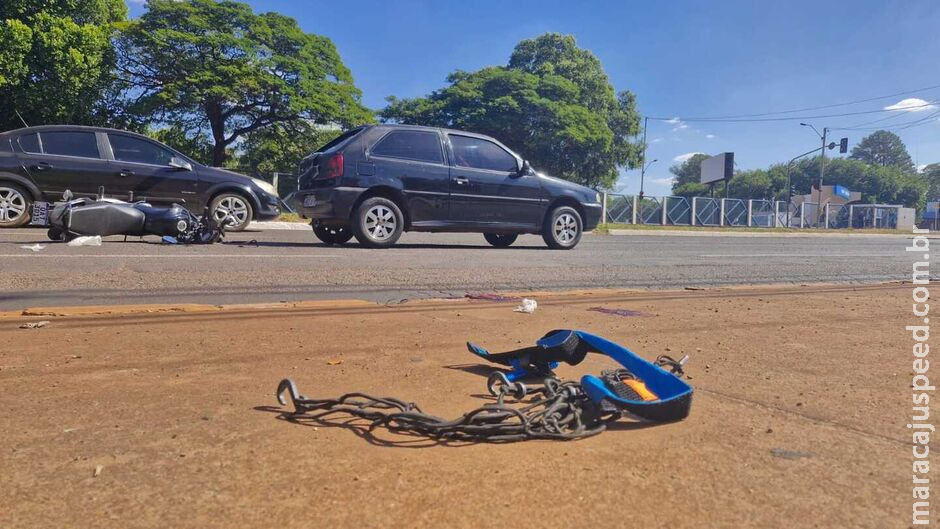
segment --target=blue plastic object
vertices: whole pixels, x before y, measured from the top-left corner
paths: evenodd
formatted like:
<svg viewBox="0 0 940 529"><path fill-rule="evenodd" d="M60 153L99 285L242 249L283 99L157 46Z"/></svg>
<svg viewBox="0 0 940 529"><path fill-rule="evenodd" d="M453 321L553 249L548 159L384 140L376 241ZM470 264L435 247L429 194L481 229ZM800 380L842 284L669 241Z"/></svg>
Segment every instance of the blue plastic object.
<svg viewBox="0 0 940 529"><path fill-rule="evenodd" d="M488 361L512 367L506 378L511 382L525 377L549 374L562 361L574 365L580 363L587 353L597 353L610 357L644 384L657 398L649 401L627 399L615 393L604 380L592 375L584 375L581 379L581 386L588 397L598 405L609 404L636 416L655 421L672 421L684 419L689 413L693 388L680 377L641 357L625 347L596 335L577 330L554 330L538 340L535 346L504 353L489 353L486 349L468 342L468 350Z"/></svg>

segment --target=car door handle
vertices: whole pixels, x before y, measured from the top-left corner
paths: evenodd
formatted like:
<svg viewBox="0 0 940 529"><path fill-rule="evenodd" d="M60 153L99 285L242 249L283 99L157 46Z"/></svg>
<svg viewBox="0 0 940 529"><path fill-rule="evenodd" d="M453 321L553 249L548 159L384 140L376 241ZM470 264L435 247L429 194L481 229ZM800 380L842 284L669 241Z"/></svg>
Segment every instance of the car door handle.
<svg viewBox="0 0 940 529"><path fill-rule="evenodd" d="M465 177L458 177L454 178L454 183L458 185L466 185L469 183L469 179Z"/></svg>
<svg viewBox="0 0 940 529"><path fill-rule="evenodd" d="M124 177L134 176L135 172L131 170L123 169L119 171L119 176Z"/></svg>
<svg viewBox="0 0 940 529"><path fill-rule="evenodd" d="M42 171L53 168L52 164L50 164L46 162L42 162L38 164L33 166L32 165L32 169L39 171Z"/></svg>

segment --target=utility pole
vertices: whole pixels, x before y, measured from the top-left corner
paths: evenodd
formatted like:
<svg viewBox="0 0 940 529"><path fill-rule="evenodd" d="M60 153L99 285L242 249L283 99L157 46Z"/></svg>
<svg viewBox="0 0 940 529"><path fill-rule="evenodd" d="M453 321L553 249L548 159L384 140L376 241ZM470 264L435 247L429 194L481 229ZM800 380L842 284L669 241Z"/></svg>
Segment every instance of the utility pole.
<svg viewBox="0 0 940 529"><path fill-rule="evenodd" d="M821 160L819 183L817 201L817 229L819 225L822 209L821 198L822 200L822 189L825 171L826 161L826 145L828 128L824 127L822 135Z"/></svg>
<svg viewBox="0 0 940 529"><path fill-rule="evenodd" d="M639 193L639 197L642 202L644 195L644 185L645 173L647 166L646 162L647 144L647 139L648 117L644 117L643 134L643 147L644 147L642 160L641 161L641 184Z"/></svg>

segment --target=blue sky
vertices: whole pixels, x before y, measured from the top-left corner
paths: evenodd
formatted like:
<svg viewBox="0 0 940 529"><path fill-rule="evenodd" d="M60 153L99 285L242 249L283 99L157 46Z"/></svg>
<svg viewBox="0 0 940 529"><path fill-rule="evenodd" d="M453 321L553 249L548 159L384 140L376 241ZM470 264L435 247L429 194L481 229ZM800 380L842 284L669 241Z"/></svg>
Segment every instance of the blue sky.
<svg viewBox="0 0 940 529"><path fill-rule="evenodd" d="M819 140L812 131L792 121L752 123L705 123L680 120L685 117L751 114L829 105L940 85L940 37L940 2L935 0L877 1L648 1L574 2L570 1L400 1L251 0L256 11L277 11L296 18L305 30L332 38L370 107L380 108L386 96L414 97L441 87L448 72L505 64L516 42L550 31L575 35L579 44L599 56L616 90L633 90L643 115L681 118L678 122L650 122L648 160L658 159L647 172L646 194L665 195L669 188L669 166L688 153L735 151L738 169L761 168L815 148ZM940 88L848 106L793 114L789 117L879 110L913 97L921 108L890 113L811 119L815 127L846 127L882 119L876 126L910 123L940 109ZM934 117L915 127L898 131L918 165L940 161L940 120ZM619 184L627 193L639 190L639 170L624 171ZM835 131L834 137L848 136L852 145L871 131ZM133 16L141 14L143 1L128 0Z"/></svg>

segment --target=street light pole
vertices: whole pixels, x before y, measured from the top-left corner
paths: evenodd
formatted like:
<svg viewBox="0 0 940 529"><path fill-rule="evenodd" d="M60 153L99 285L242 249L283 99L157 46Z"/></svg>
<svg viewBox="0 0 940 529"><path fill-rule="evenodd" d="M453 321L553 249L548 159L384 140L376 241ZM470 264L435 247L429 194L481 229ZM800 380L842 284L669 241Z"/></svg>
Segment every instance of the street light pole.
<svg viewBox="0 0 940 529"><path fill-rule="evenodd" d="M642 200L644 195L644 187L645 171L648 166L646 162L647 143L647 139L648 117L644 117L643 134L643 157L641 163L643 164L641 167L641 184L640 188L639 195L640 200Z"/></svg>
<svg viewBox="0 0 940 529"><path fill-rule="evenodd" d="M822 135L812 124L800 123L801 126L805 126L810 128L820 137L822 142L820 150L821 156L820 174L817 198L817 219L816 226L819 227L822 207L821 203L822 195L822 188L825 170L825 165L826 161L825 152L827 146L826 141L828 132L828 128L824 127Z"/></svg>

